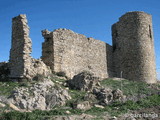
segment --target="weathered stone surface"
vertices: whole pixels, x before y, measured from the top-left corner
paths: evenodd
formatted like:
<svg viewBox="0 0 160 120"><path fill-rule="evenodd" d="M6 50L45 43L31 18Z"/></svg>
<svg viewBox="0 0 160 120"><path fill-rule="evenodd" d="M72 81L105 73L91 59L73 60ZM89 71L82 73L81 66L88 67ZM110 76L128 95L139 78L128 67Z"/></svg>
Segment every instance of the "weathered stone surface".
<svg viewBox="0 0 160 120"><path fill-rule="evenodd" d="M120 89L117 89L112 91L113 97L114 102L115 101L119 101L124 102L126 98L126 97Z"/></svg>
<svg viewBox="0 0 160 120"><path fill-rule="evenodd" d="M109 104L115 101L117 101L124 102L125 100L125 96L124 96L122 91L118 89L117 90L113 90L109 88L105 88L97 89L95 88L93 91L93 95L94 93L99 101L100 106L101 105L105 105L104 106Z"/></svg>
<svg viewBox="0 0 160 120"><path fill-rule="evenodd" d="M31 79L37 76L37 75L48 76L52 73L51 72L50 67L46 66L42 60L40 59L34 59L32 58L30 69L29 69L27 74L29 79L30 76Z"/></svg>
<svg viewBox="0 0 160 120"><path fill-rule="evenodd" d="M46 98L47 107L51 108L55 106L56 105L62 106L65 105L66 101L71 99L71 97L66 89L59 88L55 90L54 88L51 92L50 92L47 94L45 98Z"/></svg>
<svg viewBox="0 0 160 120"><path fill-rule="evenodd" d="M22 14L12 19L12 46L10 52L10 58L9 62L10 68L10 78L13 79L31 79L38 74L47 75L51 73L50 69L40 60L38 60L31 58L31 55L30 55L32 51L32 44L31 40L29 36L29 30L28 23L26 17L26 15L22 15Z"/></svg>
<svg viewBox="0 0 160 120"><path fill-rule="evenodd" d="M75 75L76 75L85 70L93 73L98 77L105 78L109 76L108 72L109 71L107 70L112 68L107 68L107 57L111 58L109 59L110 61L112 57L106 56L108 51L111 55L112 53L111 46L101 41L93 39L94 38L88 38L83 35L75 33L73 31L65 29L58 29L50 33L48 30L44 30L43 29L42 34L45 39L45 41L42 46L42 51L43 49L42 55L42 59L46 65L50 66L53 71L56 72L65 72L67 77L71 78ZM113 67L110 65L108 65L108 67ZM109 60L108 63L110 63Z"/></svg>
<svg viewBox="0 0 160 120"><path fill-rule="evenodd" d="M38 74L42 74L46 76L52 72L59 73L65 73L66 77L71 78L85 70L93 73L97 77L103 78L112 77L122 77L131 80L144 81L148 83L157 83L156 76L155 58L154 51L154 43L152 27L152 20L151 15L147 14L147 13L135 11L136 12L129 12L122 16L117 23L115 23L112 27L113 46L108 45L104 42L90 38L80 34L74 33L73 31L65 29L57 29L52 32L43 29L42 34L45 40L45 41L42 45L42 61L33 59L30 55L32 51L32 43L29 37L29 29L26 17L26 15L20 15L12 19L12 47L11 47L9 64L10 72L10 78L15 79L31 79ZM49 66L51 69L50 71Z"/></svg>
<svg viewBox="0 0 160 120"><path fill-rule="evenodd" d="M107 105L115 101L117 101L124 102L126 99L126 97L124 96L122 91L118 89L117 90L113 90L109 88L102 88L102 86L98 84L100 80L92 74L88 72L83 72L73 77L73 79L68 81L68 84L71 89L74 89L83 91L87 91L88 93L84 96L84 100L89 102L91 106L97 104L103 105ZM85 105L87 108L87 105L76 103L75 104L77 109L79 104L79 110L80 108L82 109Z"/></svg>
<svg viewBox="0 0 160 120"><path fill-rule="evenodd" d="M0 102L3 103L7 103L7 96L1 95L0 96ZM5 85L5 84L4 83L4 85Z"/></svg>
<svg viewBox="0 0 160 120"><path fill-rule="evenodd" d="M156 81L156 71L155 62L154 47L154 43L152 27L152 20L151 15L148 14L143 12L128 12L119 19L119 21L112 26L113 47L113 53L114 53L113 57L114 63L115 77L122 77L130 80L143 81L147 82L148 83L155 83Z"/></svg>
<svg viewBox="0 0 160 120"><path fill-rule="evenodd" d="M84 97L83 99L86 101L88 101L93 104L97 104L98 102L95 94L89 93L87 93Z"/></svg>
<svg viewBox="0 0 160 120"><path fill-rule="evenodd" d="M99 78L94 76L92 73L85 71L86 72L79 73L79 74L74 76L73 79L68 81L68 84L71 89L75 89L85 91L91 91L93 88L98 86L100 84L98 84L100 80Z"/></svg>
<svg viewBox="0 0 160 120"><path fill-rule="evenodd" d="M15 89L10 97L10 100L14 105L23 110L33 110L37 109L44 110L48 110L55 106L55 105L59 105L60 106L65 104L66 100L67 100L71 99L70 94L69 96L68 91L61 88L55 88L53 82L49 80L44 80L43 82L37 83L30 87L23 87L17 88Z"/></svg>
<svg viewBox="0 0 160 120"><path fill-rule="evenodd" d="M21 110L14 105L15 104L9 103L9 107L14 110L19 111Z"/></svg>
<svg viewBox="0 0 160 120"><path fill-rule="evenodd" d="M113 98L112 90L108 88L109 89L105 88L102 88L104 89L94 89L93 92L97 97L98 101L99 99L99 104L103 105L107 105L112 102Z"/></svg>
<svg viewBox="0 0 160 120"><path fill-rule="evenodd" d="M71 78L75 75L85 70L92 72L97 76L102 78L107 77L121 77L132 80L144 81L148 83L156 83L156 75L154 51L154 47L152 27L152 23L151 16L143 12L129 12L121 17L119 21L115 24L112 27L113 47L100 41L96 40L92 38L87 38L83 35L77 34L70 30L64 29L58 29L52 32L50 32L47 30L42 31L42 35L44 36L45 40L43 44L43 51L42 58L45 63L55 72L65 72L67 76Z"/></svg>
<svg viewBox="0 0 160 120"><path fill-rule="evenodd" d="M6 105L0 102L0 108L7 106Z"/></svg>
<svg viewBox="0 0 160 120"><path fill-rule="evenodd" d="M96 104L94 106L98 108L104 109L104 107L100 105Z"/></svg>
<svg viewBox="0 0 160 120"><path fill-rule="evenodd" d="M26 77L28 70L28 69L31 65L31 57L30 55L32 51L31 45L32 47L31 39L29 37L29 29L26 17L26 15L20 15L12 19L12 44L10 52L10 71L11 69L10 77L13 78L21 78Z"/></svg>
<svg viewBox="0 0 160 120"><path fill-rule="evenodd" d="M91 105L89 101L85 101L81 102L73 103L73 105L74 109L78 109L85 110L91 109L92 106Z"/></svg>

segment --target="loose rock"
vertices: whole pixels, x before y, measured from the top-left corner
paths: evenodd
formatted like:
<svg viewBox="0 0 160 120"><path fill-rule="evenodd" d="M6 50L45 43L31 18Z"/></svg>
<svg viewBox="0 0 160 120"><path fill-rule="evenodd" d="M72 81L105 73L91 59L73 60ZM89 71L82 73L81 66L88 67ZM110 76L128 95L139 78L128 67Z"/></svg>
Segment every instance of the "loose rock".
<svg viewBox="0 0 160 120"><path fill-rule="evenodd" d="M41 110L49 110L55 106L55 105L59 105L60 106L65 105L66 101L67 100L71 99L71 97L66 89L59 88L55 88L54 83L51 81L47 79L42 82L36 83L32 86L27 88L28 87L23 87L17 88L15 89L10 97L11 100L14 105L21 109L30 110L40 109Z"/></svg>
<svg viewBox="0 0 160 120"><path fill-rule="evenodd" d="M75 103L74 106L75 109L87 110L91 108L91 106L89 102L87 101L83 101L85 102Z"/></svg>
<svg viewBox="0 0 160 120"><path fill-rule="evenodd" d="M74 76L73 79L68 81L69 87L73 89L85 91L91 91L94 87L99 86L99 84L100 78L96 77L94 77L94 75L92 73L88 72L83 72L79 74Z"/></svg>

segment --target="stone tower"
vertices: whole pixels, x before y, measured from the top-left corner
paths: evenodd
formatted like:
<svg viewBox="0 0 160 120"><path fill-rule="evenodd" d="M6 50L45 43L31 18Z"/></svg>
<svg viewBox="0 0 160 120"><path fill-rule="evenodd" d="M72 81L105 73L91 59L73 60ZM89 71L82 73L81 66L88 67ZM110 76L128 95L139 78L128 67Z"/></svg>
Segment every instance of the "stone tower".
<svg viewBox="0 0 160 120"><path fill-rule="evenodd" d="M144 81L148 83L156 83L156 73L155 60L154 47L154 43L152 27L152 19L151 15L148 14L143 12L129 12L119 18L119 21L112 26L113 49L113 53L115 76L118 77L122 77L127 79L140 81Z"/></svg>
<svg viewBox="0 0 160 120"><path fill-rule="evenodd" d="M29 68L31 63L31 57L30 55L32 51L31 46L32 46L31 39L29 37L29 28L27 24L27 22L26 15L20 15L12 19L12 44L10 52L10 61L9 59L10 67L10 77L14 79L20 78L24 78L27 77L28 71L29 70L25 68Z"/></svg>

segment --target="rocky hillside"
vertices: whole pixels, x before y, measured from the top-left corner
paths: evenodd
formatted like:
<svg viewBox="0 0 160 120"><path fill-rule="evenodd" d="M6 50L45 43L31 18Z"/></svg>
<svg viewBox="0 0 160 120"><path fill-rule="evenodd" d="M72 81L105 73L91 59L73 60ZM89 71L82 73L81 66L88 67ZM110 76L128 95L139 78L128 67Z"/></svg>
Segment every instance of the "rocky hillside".
<svg viewBox="0 0 160 120"><path fill-rule="evenodd" d="M29 82L4 82L4 78L0 83L0 120L153 120L160 120L160 84L147 84L142 82L130 81L120 78L114 78L106 79L102 80L96 77L91 73L85 71L75 76L72 80L68 80L63 73L59 73L46 77L39 75L36 76L33 81Z"/></svg>

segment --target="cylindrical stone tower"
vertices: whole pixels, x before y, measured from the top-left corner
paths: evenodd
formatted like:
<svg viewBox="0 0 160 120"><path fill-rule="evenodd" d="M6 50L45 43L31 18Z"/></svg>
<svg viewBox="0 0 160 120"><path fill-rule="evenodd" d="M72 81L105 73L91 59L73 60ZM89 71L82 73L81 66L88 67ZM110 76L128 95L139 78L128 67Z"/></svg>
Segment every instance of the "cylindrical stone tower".
<svg viewBox="0 0 160 120"><path fill-rule="evenodd" d="M115 76L118 77L122 77L131 80L140 81L144 81L148 83L156 83L156 69L155 60L154 47L154 43L152 27L152 19L151 15L147 14L147 13L135 11L136 12L129 12L124 15L120 17L119 22L115 23L112 27L113 48L114 56L114 64Z"/></svg>

